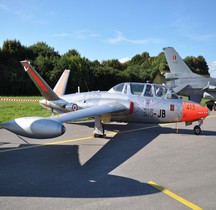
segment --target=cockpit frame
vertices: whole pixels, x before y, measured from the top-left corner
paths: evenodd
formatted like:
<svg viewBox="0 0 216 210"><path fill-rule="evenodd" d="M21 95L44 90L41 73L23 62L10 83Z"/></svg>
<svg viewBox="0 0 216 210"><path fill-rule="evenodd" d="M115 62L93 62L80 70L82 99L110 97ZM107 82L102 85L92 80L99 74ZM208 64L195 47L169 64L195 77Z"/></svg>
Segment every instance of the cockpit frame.
<svg viewBox="0 0 216 210"><path fill-rule="evenodd" d="M177 95L172 89L165 86L166 85L151 83L146 83L128 82L124 82L126 83L122 83L118 84L109 90L109 92L120 92L127 95L141 96L148 97L154 97L168 99L180 99Z"/></svg>

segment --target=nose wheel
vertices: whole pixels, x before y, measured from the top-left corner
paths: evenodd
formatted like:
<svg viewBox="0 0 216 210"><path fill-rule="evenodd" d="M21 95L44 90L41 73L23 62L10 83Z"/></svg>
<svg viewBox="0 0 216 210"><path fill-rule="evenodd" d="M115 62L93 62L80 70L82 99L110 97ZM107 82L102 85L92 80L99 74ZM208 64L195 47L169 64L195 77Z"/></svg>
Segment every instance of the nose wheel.
<svg viewBox="0 0 216 210"><path fill-rule="evenodd" d="M194 132L196 135L200 135L202 132L201 127L200 127L203 123L203 119L201 119L197 122L200 123L194 127Z"/></svg>
<svg viewBox="0 0 216 210"><path fill-rule="evenodd" d="M198 125L197 124L194 128L194 132L196 135L200 135L202 131L200 126Z"/></svg>

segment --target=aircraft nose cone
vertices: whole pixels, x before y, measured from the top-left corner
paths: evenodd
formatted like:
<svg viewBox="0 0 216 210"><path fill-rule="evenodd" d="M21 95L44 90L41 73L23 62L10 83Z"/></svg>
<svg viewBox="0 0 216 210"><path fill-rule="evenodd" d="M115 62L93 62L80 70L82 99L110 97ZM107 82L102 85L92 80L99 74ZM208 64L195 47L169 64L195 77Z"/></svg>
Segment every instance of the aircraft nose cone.
<svg viewBox="0 0 216 210"><path fill-rule="evenodd" d="M210 114L210 110L206 107L202 106L199 104L192 102L188 101L190 102L183 102L182 120L183 121L187 122L188 121L194 121L205 118Z"/></svg>
<svg viewBox="0 0 216 210"><path fill-rule="evenodd" d="M209 114L210 116L210 110L206 107L202 107L204 106L199 105L198 109L198 113L200 116L200 117L204 118L208 116Z"/></svg>

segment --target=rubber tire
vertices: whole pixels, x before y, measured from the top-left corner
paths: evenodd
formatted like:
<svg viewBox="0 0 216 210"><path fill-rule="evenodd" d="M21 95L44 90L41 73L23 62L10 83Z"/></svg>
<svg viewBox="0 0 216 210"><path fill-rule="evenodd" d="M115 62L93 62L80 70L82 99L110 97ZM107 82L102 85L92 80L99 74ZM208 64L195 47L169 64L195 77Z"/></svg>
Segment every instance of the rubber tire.
<svg viewBox="0 0 216 210"><path fill-rule="evenodd" d="M198 125L197 124L194 128L194 132L196 135L200 135L202 131L201 130L200 126Z"/></svg>
<svg viewBox="0 0 216 210"><path fill-rule="evenodd" d="M101 135L99 134L93 134L94 138L105 138L106 136L106 134Z"/></svg>

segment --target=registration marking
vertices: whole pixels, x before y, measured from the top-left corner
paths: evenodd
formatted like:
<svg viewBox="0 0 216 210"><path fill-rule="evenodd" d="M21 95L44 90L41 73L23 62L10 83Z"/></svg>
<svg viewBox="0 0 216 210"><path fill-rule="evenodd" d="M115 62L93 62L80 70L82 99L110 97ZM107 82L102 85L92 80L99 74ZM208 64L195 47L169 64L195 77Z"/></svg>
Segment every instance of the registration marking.
<svg viewBox="0 0 216 210"><path fill-rule="evenodd" d="M190 208L194 210L201 210L203 209L198 206L192 203L178 195L172 192L166 188L152 181L149 181L148 184L162 192L174 199Z"/></svg>

